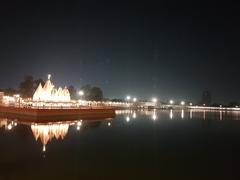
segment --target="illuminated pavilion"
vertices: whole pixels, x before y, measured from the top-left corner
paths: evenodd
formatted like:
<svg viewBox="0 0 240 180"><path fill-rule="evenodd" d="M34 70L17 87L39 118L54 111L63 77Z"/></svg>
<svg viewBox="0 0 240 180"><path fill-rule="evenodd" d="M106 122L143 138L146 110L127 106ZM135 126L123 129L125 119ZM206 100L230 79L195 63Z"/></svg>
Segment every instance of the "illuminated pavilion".
<svg viewBox="0 0 240 180"><path fill-rule="evenodd" d="M66 86L63 90L60 86L58 89L56 88L55 87L51 81L51 76L49 73L48 78L44 86L40 83L33 96L33 101L38 102L42 101L45 102L70 102L71 100L69 91Z"/></svg>

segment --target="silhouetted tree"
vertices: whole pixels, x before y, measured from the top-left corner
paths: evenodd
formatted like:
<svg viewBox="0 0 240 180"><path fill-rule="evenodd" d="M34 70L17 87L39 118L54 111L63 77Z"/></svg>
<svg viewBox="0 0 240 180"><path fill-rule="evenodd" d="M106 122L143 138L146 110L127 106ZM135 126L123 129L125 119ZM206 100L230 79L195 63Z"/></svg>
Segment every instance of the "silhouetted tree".
<svg viewBox="0 0 240 180"><path fill-rule="evenodd" d="M237 102L229 102L228 106L231 107L239 106L239 103Z"/></svg>
<svg viewBox="0 0 240 180"><path fill-rule="evenodd" d="M73 87L75 86L70 85L72 86L69 86L68 88L70 95L71 99L77 99L77 90Z"/></svg>
<svg viewBox="0 0 240 180"><path fill-rule="evenodd" d="M34 81L32 76L28 75L29 76L25 76L24 80L20 83L19 87L19 91L22 97L32 97L34 92Z"/></svg>
<svg viewBox="0 0 240 180"><path fill-rule="evenodd" d="M98 87L94 87L96 86L92 87L91 85L86 85L82 87L81 90L84 91L84 99L88 100L97 101L102 101L103 99L103 94L102 90Z"/></svg>
<svg viewBox="0 0 240 180"><path fill-rule="evenodd" d="M34 80L33 84L33 88L35 91L41 82L42 87L43 85L44 87L45 81L42 79L36 79L38 80Z"/></svg>
<svg viewBox="0 0 240 180"><path fill-rule="evenodd" d="M92 87L90 95L90 99L93 100L98 101L102 101L103 99L103 95L102 90L98 87Z"/></svg>

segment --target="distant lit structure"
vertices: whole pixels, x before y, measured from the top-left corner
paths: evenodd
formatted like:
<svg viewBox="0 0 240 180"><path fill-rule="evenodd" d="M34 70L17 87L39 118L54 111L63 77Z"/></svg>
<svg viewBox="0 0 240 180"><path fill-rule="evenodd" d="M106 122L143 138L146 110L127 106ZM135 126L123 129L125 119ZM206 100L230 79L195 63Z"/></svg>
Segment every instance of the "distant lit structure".
<svg viewBox="0 0 240 180"><path fill-rule="evenodd" d="M71 100L69 91L66 86L63 90L60 86L58 89L56 88L55 87L51 81L51 76L49 73L48 78L44 86L42 88L42 84L40 83L33 96L33 101L40 102L38 101L49 102L70 102Z"/></svg>

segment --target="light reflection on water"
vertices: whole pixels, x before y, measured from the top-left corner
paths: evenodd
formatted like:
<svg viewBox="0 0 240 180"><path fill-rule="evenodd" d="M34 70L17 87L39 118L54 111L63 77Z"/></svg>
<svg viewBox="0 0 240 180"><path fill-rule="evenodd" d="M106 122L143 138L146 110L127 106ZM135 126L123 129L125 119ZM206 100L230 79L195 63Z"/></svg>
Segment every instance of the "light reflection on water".
<svg viewBox="0 0 240 180"><path fill-rule="evenodd" d="M120 164L130 164L135 168L136 162L143 167L147 166L150 164L155 164L156 168L154 172L158 172L159 165L163 162L168 162L168 159L177 164L181 164L185 163L185 159L178 162L175 157L181 158L187 156L192 156L196 159L200 156L200 165L203 158L208 163L213 156L211 163L217 167L219 163L215 163L215 158L217 159L219 154L226 156L227 161L229 158L226 150L227 146L235 147L236 151L235 156L237 156L238 150L238 143L229 140L235 138L240 140L240 112L234 111L210 111L186 110L162 110L142 111L124 110L116 112L116 118L111 120L85 121L78 120L59 123L50 123L44 124L30 123L22 122L16 119L1 118L0 123L0 162L4 162L2 153L6 156L5 163L7 158L17 161L20 159L26 159L35 165L31 160L37 157L37 154L43 155L51 167L59 165L54 161L48 160L49 156L65 161L70 166L72 162L81 168L89 161L88 167L96 163L98 168L105 161L110 164L106 163L104 169L116 170L112 166L113 161L120 162ZM26 141L17 137L22 137L22 130L25 130L30 140ZM212 152L216 152L217 156L210 155L208 149ZM197 166L197 162L188 166L188 168ZM85 173L78 169L75 171ZM18 146L17 151L13 148ZM74 159L78 159L77 163ZM8 148L6 151L4 147Z"/></svg>
<svg viewBox="0 0 240 180"><path fill-rule="evenodd" d="M142 110L138 111L130 110L120 110L116 111L117 118L124 116L127 123L129 123L133 120L144 117L150 120L156 121L161 120L161 117L167 120L166 114L169 114L168 117L169 120L178 119L188 120L189 119L200 119L207 120L205 119L212 120L210 119L220 120L220 121L229 119L234 120L240 120L240 115L239 117L240 112L236 111L226 112L222 111L190 110L174 110L154 110L150 111ZM43 146L43 151L46 151L46 146L52 139L63 140L67 134L70 127L74 126L78 132L81 128L81 126L87 121L83 122L82 120L77 120L75 121L68 121L60 123L49 123L45 124L29 123L24 123L25 126L30 126L34 137L36 141L40 140ZM18 123L21 124L21 122L16 119L12 120L13 119L2 118L0 121L0 128L2 127L7 131L11 131L16 127ZM100 123L105 123L107 127L114 126L114 120L111 122L105 120Z"/></svg>

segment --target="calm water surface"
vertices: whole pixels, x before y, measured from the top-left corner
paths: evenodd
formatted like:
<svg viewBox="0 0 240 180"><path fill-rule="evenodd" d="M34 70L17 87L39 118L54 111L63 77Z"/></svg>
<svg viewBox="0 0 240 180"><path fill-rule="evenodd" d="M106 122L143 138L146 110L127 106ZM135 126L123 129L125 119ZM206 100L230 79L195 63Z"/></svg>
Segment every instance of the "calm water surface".
<svg viewBox="0 0 240 180"><path fill-rule="evenodd" d="M240 179L240 112L196 111L119 111L117 117L111 120L85 121L78 120L61 124L37 124L23 123L16 119L1 118L0 123L0 180L21 179L27 180L34 179L136 179L236 179Z"/></svg>

